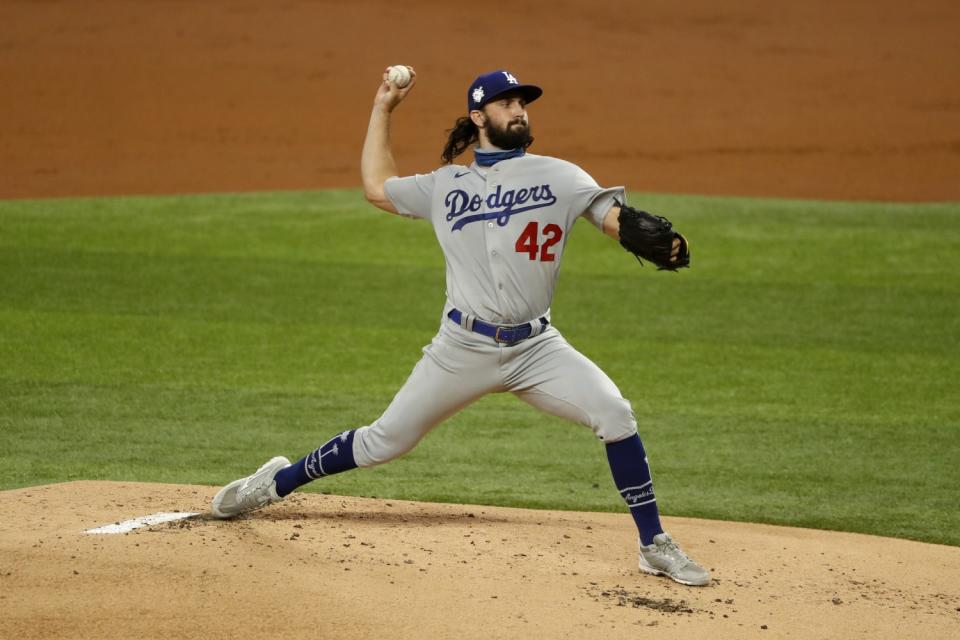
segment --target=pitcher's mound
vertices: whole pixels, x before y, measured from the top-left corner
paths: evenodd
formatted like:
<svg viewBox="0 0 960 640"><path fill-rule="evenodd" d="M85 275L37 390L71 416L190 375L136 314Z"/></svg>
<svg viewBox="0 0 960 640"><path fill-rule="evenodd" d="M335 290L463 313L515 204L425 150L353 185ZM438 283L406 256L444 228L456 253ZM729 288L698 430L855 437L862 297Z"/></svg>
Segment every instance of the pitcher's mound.
<svg viewBox="0 0 960 640"><path fill-rule="evenodd" d="M668 517L664 524L686 551L713 572L713 584L697 589L637 572L635 531L628 515L545 511L298 494L268 509L236 521L216 521L203 515L142 527L120 534L87 534L88 529L159 513L205 512L217 488L139 483L77 482L0 492L0 637L8 638L219 638L418 638L734 638L757 637L830 638L960 638L960 548L852 534Z"/></svg>

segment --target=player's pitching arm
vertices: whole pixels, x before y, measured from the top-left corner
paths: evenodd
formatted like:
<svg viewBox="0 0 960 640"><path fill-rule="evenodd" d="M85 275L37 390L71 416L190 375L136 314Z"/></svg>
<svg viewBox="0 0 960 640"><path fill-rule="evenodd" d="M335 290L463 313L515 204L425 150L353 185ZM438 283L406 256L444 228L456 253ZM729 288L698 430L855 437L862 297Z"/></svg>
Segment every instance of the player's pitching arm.
<svg viewBox="0 0 960 640"><path fill-rule="evenodd" d="M603 223L603 232L620 243L620 223L619 218L620 216L621 206L614 204L604 218ZM674 237L672 244L670 261L674 262L678 260L682 245L680 238Z"/></svg>
<svg viewBox="0 0 960 640"><path fill-rule="evenodd" d="M390 121L392 112L406 96L416 83L416 72L410 67L411 81L401 89L388 79L388 70L384 70L383 79L375 97L361 158L361 172L365 198L373 205L383 210L393 213L398 213L384 192L384 184L387 179L398 175L398 169L392 153L390 138Z"/></svg>

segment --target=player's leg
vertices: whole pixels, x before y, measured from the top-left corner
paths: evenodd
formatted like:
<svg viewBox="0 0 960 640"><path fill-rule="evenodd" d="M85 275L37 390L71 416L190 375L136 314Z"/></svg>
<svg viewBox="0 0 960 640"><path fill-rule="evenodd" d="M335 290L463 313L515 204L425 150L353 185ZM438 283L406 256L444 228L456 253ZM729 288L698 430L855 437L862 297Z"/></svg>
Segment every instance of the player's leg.
<svg viewBox="0 0 960 640"><path fill-rule="evenodd" d="M342 432L293 464L283 458L274 458L252 475L233 482L222 489L213 500L212 511L217 517L226 518L276 502L300 486L318 478L360 467L374 466L396 458L413 448L430 429L488 392L501 390L496 348L467 349L451 338L448 331L442 330L424 350L423 356L384 413L371 425Z"/></svg>
<svg viewBox="0 0 960 640"><path fill-rule="evenodd" d="M638 433L632 408L613 382L597 365L573 348L556 330L552 330L511 360L509 387L519 398L546 412L588 426L603 441L614 481L637 524L642 543L651 544L654 536L663 532L658 513L648 462Z"/></svg>
<svg viewBox="0 0 960 640"><path fill-rule="evenodd" d="M594 363L573 348L556 330L551 330L525 348L519 349L511 360L508 387L515 395L534 406L551 414L588 426L605 444L605 450L615 485L628 507L640 533L641 555L641 569L649 572L662 573L686 584L706 584L710 577L703 569L688 559L664 532L661 524L649 465L630 405L610 378ZM657 566L645 565L645 557Z"/></svg>
<svg viewBox="0 0 960 640"><path fill-rule="evenodd" d="M489 366L481 366L481 360L470 354L457 354L461 358L474 361L461 363L458 368L452 368L438 360L436 350L424 355L383 414L370 425L343 432L277 475L277 493L282 497L310 481L359 467L370 467L390 461L408 452L434 427L485 394L498 389L495 360L488 356Z"/></svg>

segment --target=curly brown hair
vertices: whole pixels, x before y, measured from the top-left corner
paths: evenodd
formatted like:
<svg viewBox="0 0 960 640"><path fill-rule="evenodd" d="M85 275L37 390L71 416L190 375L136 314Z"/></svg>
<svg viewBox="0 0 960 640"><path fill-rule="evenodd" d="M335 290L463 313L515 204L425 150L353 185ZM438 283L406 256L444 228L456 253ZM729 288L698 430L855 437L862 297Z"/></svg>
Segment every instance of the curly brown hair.
<svg viewBox="0 0 960 640"><path fill-rule="evenodd" d="M464 152L468 148L479 140L479 131L477 126L473 122L470 117L459 117L453 128L448 131L448 138L442 153L441 157L443 164L451 164L455 158Z"/></svg>

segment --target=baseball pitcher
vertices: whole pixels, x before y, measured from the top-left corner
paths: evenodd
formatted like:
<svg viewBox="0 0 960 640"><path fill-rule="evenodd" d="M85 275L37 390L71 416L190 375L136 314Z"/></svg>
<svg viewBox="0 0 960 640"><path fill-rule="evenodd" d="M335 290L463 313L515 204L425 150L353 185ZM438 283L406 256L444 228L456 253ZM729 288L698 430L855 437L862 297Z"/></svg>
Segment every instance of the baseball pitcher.
<svg viewBox="0 0 960 640"><path fill-rule="evenodd" d="M601 188L584 170L567 161L528 153L532 140L527 107L543 93L504 69L482 74L471 83L466 94L466 115L458 119L442 152L443 166L428 174L400 177L392 154L389 132L392 115L417 83L412 67L402 73L387 69L375 97L361 159L362 180L367 201L388 212L431 224L446 261L446 299L437 333L388 407L372 424L344 431L293 464L276 456L251 475L228 484L213 498L212 513L224 519L277 502L300 486L324 476L387 462L411 450L432 428L487 393L508 392L543 411L587 426L603 443L615 484L639 529L639 570L690 585L707 585L709 572L686 556L661 526L650 470L631 406L611 379L591 361L571 346L552 323L550 307L569 233L581 216L637 256L671 271L690 265L688 242L664 219L627 206L623 187ZM470 149L474 160L468 164L454 164L455 159Z"/></svg>

